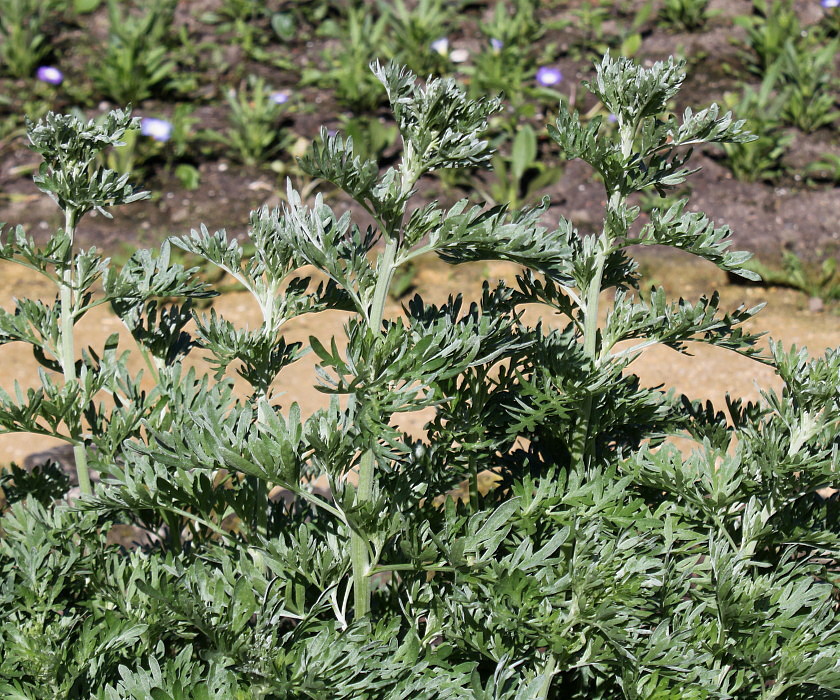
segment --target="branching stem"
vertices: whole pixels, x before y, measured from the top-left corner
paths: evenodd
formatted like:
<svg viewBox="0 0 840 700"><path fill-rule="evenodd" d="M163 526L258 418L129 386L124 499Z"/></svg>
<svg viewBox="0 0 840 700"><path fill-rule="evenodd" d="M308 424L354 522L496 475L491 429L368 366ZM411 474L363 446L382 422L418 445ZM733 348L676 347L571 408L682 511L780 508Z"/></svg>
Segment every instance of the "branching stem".
<svg viewBox="0 0 840 700"><path fill-rule="evenodd" d="M76 382L74 329L75 317L73 282L73 245L78 216L77 210L69 207L65 212L65 232L69 240L65 255L65 263L60 288L60 319L61 339L60 343L61 361L65 383L70 384ZM85 448L78 435L71 435L76 441L73 449L80 490L82 494L89 495L92 491ZM68 426L72 434L74 427Z"/></svg>
<svg viewBox="0 0 840 700"><path fill-rule="evenodd" d="M351 533L351 561L353 573L353 590L355 615L357 619L367 615L370 610L370 590L369 579L371 572L368 538L354 529ZM381 329L387 295L396 267L395 262L398 245L397 237L392 235L388 239L384 251L379 260L377 268L377 280L369 316L369 328L377 334ZM375 460L372 448L368 448L361 457L359 468L359 477L356 492L356 504L362 504L372 499L375 475Z"/></svg>
<svg viewBox="0 0 840 700"><path fill-rule="evenodd" d="M585 294L583 342L584 353L594 364L598 359L598 350L597 346L599 306L605 266L612 247L613 241L606 223L599 239L599 245L594 262L594 272ZM591 447L589 443L590 426L593 406L593 396L590 392L585 398L580 409L580 415L573 432L571 442L571 456L573 465L587 466L591 455ZM637 123L631 129L622 124L620 128L621 150L625 160L631 159ZM627 196L617 185L611 192L607 207L607 219L610 212L618 210L626 201Z"/></svg>
<svg viewBox="0 0 840 700"><path fill-rule="evenodd" d="M586 292L585 315L583 345L585 355L594 362L597 356L598 313L603 273L607 255L607 235L605 231L602 236L600 249L596 255L595 266L595 273ZM580 415L572 435L571 448L572 463L583 465L588 461L589 453L589 443L588 439L593 402L593 398L590 393L584 400L580 410Z"/></svg>

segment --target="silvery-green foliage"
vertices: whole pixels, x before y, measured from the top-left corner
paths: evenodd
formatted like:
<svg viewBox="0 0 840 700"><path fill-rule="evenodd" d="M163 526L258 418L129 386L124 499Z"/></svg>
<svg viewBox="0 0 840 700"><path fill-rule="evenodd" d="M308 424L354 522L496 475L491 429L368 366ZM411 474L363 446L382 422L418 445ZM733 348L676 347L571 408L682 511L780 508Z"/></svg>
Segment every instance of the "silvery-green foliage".
<svg viewBox="0 0 840 700"><path fill-rule="evenodd" d="M0 390L0 432L28 432L60 438L77 447L76 462L86 459L107 472L120 458L126 438L139 434L143 418L160 421L168 410L161 403L161 393L167 390L163 368L176 364L190 345L183 328L190 318L182 309L160 307L156 297L204 297L211 293L181 265L172 262L168 242L156 256L148 251L137 251L119 271L94 248L77 251L73 243L78 225L92 209L110 217L107 208L143 200L149 193L135 191L127 177L102 167L98 156L108 148L119 146L126 131L138 128L138 120L118 109L97 122L84 122L75 117L50 113L38 123L29 123L29 138L33 149L44 159L34 182L63 209L65 223L40 247L20 226L0 231L0 259L27 267L57 287L56 299L51 303L25 299L16 301L14 313L0 309L0 343L21 342L30 344L39 365L39 386L26 389ZM74 327L93 307L109 303L128 327L159 379L159 387L150 393L140 389L140 376L132 376L126 365L126 349L119 347L117 334L112 334L101 348L83 347L79 354L75 346ZM103 393L114 399L103 403Z"/></svg>
<svg viewBox="0 0 840 700"><path fill-rule="evenodd" d="M83 125L77 117L50 113L42 120L35 124L28 123L28 134L31 146L44 160L34 181L45 192L64 210L71 208L78 210L79 217L93 209L108 217L106 206L125 204L147 198L149 193L135 191L128 182L129 174L121 175L113 171L94 167L96 157L107 148L123 145L121 139L127 129L139 129L139 119L131 117L128 111L114 110L98 125L93 120Z"/></svg>
<svg viewBox="0 0 840 700"><path fill-rule="evenodd" d="M437 168L487 164L491 151L476 135L497 102L469 100L455 81L432 79L423 87L404 68L373 66L389 95L403 142L402 160L388 169L356 156L351 139L326 134L302 167L344 189L375 221L365 229L318 198L308 207L291 187L284 207L254 211L247 233L256 253L248 258L237 239L201 228L173 243L220 266L252 295L263 316L258 328L242 328L233 318L165 304L155 297L208 293L167 257L139 252L120 273L102 271L105 293L147 357L160 385L147 397L127 373L114 340L100 353L86 352L74 382L46 381L34 394L3 395L3 423L34 431L36 423L57 429L69 409L106 387L120 398L117 409L89 407L91 455L110 476L74 509L39 505L43 487L3 516L0 686L9 697L42 697L47 686L71 697L462 698L494 699L789 698L833 697L840 689L840 622L835 597L840 539L840 502L815 493L836 481L840 458L840 353L833 349L820 358L773 343L768 354L744 326L760 309L721 309L718 294L670 302L661 288L644 293L628 245L671 245L744 277L747 254L730 251L730 232L680 201L639 227L630 194L679 185L690 173L688 147L707 142L744 142L743 124L714 106L677 117L664 112L683 81L682 64L672 60L645 69L623 59L603 59L591 88L619 119L618 136L563 112L549 131L566 156L585 159L604 179L608 203L601 233L582 237L567 220L545 225L546 204L517 212L469 203L409 205L419 178ZM632 364L647 348L661 344L685 354L698 341L773 365L785 387L751 403L731 396L723 408L640 383ZM428 252L450 262L509 259L524 267L514 286L488 282L472 305L457 295L432 305L418 296L386 315L387 290L400 267ZM55 368L54 312L45 304L20 302L18 315L3 315L3 339L29 341L47 372ZM343 311L345 324L335 337L310 337L306 347L285 339L286 323L306 313ZM308 349L318 362L311 383L330 397L325 406L307 415L294 399L303 377L296 362ZM130 524L147 543L131 552L104 546L104 523ZM39 267L39 254L19 231L5 256ZM395 417L424 409L430 418L419 435L405 434ZM179 358L196 349L208 358L212 376L183 368ZM82 252L73 273L87 280L100 263ZM534 304L556 318L531 325L523 313ZM234 393L232 372L248 380L246 395ZM615 300L604 321L598 310L608 292Z"/></svg>

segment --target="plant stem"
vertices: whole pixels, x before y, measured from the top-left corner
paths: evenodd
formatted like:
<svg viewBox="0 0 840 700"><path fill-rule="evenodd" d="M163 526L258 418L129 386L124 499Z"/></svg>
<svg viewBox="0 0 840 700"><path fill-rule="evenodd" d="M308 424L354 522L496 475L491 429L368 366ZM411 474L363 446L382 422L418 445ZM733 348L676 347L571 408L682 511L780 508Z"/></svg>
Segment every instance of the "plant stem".
<svg viewBox="0 0 840 700"><path fill-rule="evenodd" d="M370 592L369 579L371 568L367 537L353 529L351 533L351 559L353 578L354 611L357 620L370 612ZM386 297L395 271L395 261L398 244L397 236L390 236L386 244L385 249L377 264L377 280L368 320L370 329L378 333L383 320ZM374 451L370 448L362 455L359 466L359 478L356 490L356 505L370 501L373 494L375 464Z"/></svg>
<svg viewBox="0 0 840 700"><path fill-rule="evenodd" d="M65 384L76 383L74 339L74 325L75 317L73 285L73 246L75 230L77 223L77 211L69 207L65 212L65 232L69 240L65 256L65 265L60 286L60 320L61 342L60 346L61 360ZM84 445L76 443L73 448L74 457L81 494L91 494L92 492L86 453ZM73 435L75 439L81 436Z"/></svg>
<svg viewBox="0 0 840 700"><path fill-rule="evenodd" d="M395 270L395 262L397 250L399 244L396 236L390 236L377 266L377 281L371 306L369 320L369 327L375 332L379 332L382 323L387 294L391 284Z"/></svg>
<svg viewBox="0 0 840 700"><path fill-rule="evenodd" d="M583 349L586 357L595 362L597 353L598 313L604 266L606 262L608 242L604 233L601 240L602 244L596 256L595 263L595 273L586 292ZM571 450L572 464L579 464L583 466L588 459L590 451L588 441L593 402L593 398L590 393L584 400L580 410L580 415L575 427L571 443Z"/></svg>
<svg viewBox="0 0 840 700"><path fill-rule="evenodd" d="M550 655L543 670L544 680L542 685L538 693L535 697L536 700L548 700L550 690L554 673L555 673L556 661L553 655Z"/></svg>
<svg viewBox="0 0 840 700"><path fill-rule="evenodd" d="M470 454L469 461L470 465L469 478L469 500L471 512L476 513L479 509L479 497L480 495L478 485L478 467L474 456Z"/></svg>
<svg viewBox="0 0 840 700"><path fill-rule="evenodd" d="M585 314L583 342L584 355L594 363L598 360L597 345L599 306L604 269L612 244L606 221L599 240L599 246L594 263L594 273L585 294ZM580 416L573 433L571 441L571 456L573 465L587 466L590 456L591 448L589 444L590 427L593 405L593 394L588 394L580 407ZM622 155L625 161L631 159L637 123L630 125L620 124L620 135ZM610 193L606 215L616 210L626 202L627 197L617 185Z"/></svg>
<svg viewBox="0 0 840 700"><path fill-rule="evenodd" d="M246 475L245 479L256 496L256 502L259 508L255 514L255 523L257 532L263 537L267 537L268 515L268 504L269 486L267 482L259 476L253 475ZM257 404L257 423L264 425L268 422L268 411L271 410L267 403L267 391L261 387L256 393L255 400Z"/></svg>

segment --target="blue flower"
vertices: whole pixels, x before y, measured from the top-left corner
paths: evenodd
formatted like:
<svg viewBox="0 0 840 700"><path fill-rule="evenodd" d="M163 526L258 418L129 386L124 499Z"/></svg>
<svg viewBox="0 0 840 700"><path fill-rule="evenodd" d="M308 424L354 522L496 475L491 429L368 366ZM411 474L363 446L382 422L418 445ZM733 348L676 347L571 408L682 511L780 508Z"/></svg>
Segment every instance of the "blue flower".
<svg viewBox="0 0 840 700"><path fill-rule="evenodd" d="M537 71L535 77L538 84L544 87L553 87L559 84L563 80L563 76L560 70L554 67L548 66L542 66Z"/></svg>
<svg viewBox="0 0 840 700"><path fill-rule="evenodd" d="M157 141L162 142L166 142L171 138L173 127L169 121L162 119L145 117L141 119L141 134L148 136Z"/></svg>
<svg viewBox="0 0 840 700"><path fill-rule="evenodd" d="M840 7L840 0L821 0L821 6L826 9L832 9Z"/></svg>
<svg viewBox="0 0 840 700"><path fill-rule="evenodd" d="M490 41L491 48L497 53L501 51L504 46L504 42L502 40L495 38L491 38Z"/></svg>
<svg viewBox="0 0 840 700"><path fill-rule="evenodd" d="M57 68L50 66L42 66L37 69L36 75L37 79L52 85L60 85L63 81L64 77L62 72Z"/></svg>
<svg viewBox="0 0 840 700"><path fill-rule="evenodd" d="M288 92L282 91L277 91L270 94L269 99L274 103L279 105L285 103L289 100L290 96Z"/></svg>

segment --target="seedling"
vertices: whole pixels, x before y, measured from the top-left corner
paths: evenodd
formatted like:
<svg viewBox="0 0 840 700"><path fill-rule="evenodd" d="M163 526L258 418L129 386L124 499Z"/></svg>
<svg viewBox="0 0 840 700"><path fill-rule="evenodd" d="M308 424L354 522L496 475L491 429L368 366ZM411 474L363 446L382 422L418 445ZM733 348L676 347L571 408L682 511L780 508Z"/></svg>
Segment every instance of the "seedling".
<svg viewBox="0 0 840 700"><path fill-rule="evenodd" d="M660 15L661 22L667 26L686 31L696 31L704 27L711 15L708 9L709 0L666 0Z"/></svg>
<svg viewBox="0 0 840 700"><path fill-rule="evenodd" d="M520 128L512 140L509 155L495 154L491 161L493 172L488 185L475 184L476 192L491 205L506 203L513 210L519 210L524 203L532 204L536 193L556 182L562 175L563 171L562 167L549 165L539 158L536 132L527 124Z"/></svg>
<svg viewBox="0 0 840 700"><path fill-rule="evenodd" d="M373 112L386 98L381 84L372 75L368 67L374 57L388 51L388 27L389 17L386 12L375 14L369 9L361 5L357 7L352 5L347 8L346 18L334 25L328 35L338 42L336 47L325 51L323 58L323 66L312 66L303 71L302 84L315 84L333 91L339 104L355 113Z"/></svg>
<svg viewBox="0 0 840 700"><path fill-rule="evenodd" d="M748 267L759 275L765 284L783 286L799 290L811 297L825 301L834 301L840 299L840 277L837 260L834 256L826 257L820 264L806 263L797 254L785 250L782 254L781 268L765 264L755 259L749 262Z"/></svg>
<svg viewBox="0 0 840 700"><path fill-rule="evenodd" d="M222 143L230 149L232 156L244 164L251 166L262 164L267 162L292 144L293 136L280 124L287 107L288 96L284 93L278 93L270 88L263 79L251 76L243 90L231 90L225 95L228 104L230 125L225 132L209 131L203 132L207 138Z"/></svg>
<svg viewBox="0 0 840 700"><path fill-rule="evenodd" d="M749 70L763 78L771 66L780 58L787 42L800 40L800 24L791 0L753 0L753 12L749 15L737 16L734 22L747 30L747 51L743 52L742 56Z"/></svg>
<svg viewBox="0 0 840 700"><path fill-rule="evenodd" d="M176 0L156 0L145 5L143 13L137 14L118 0L108 0L109 37L103 53L91 61L90 73L95 85L102 95L122 104L131 103L136 104L152 96L171 89L177 74L177 64L169 55L170 39Z"/></svg>
<svg viewBox="0 0 840 700"><path fill-rule="evenodd" d="M726 96L726 104L734 109L747 120L757 137L750 142L728 143L721 144L725 154L725 162L737 179L749 182L762 181L773 181L779 178L784 171L783 158L787 147L793 140L793 135L782 128L781 117L784 97L773 93L776 82L776 74L772 72L766 76L758 90L746 85L739 97L731 94Z"/></svg>
<svg viewBox="0 0 840 700"><path fill-rule="evenodd" d="M21 78L31 78L35 71L54 50L51 41L51 35L64 3L60 0L0 0L0 71Z"/></svg>

